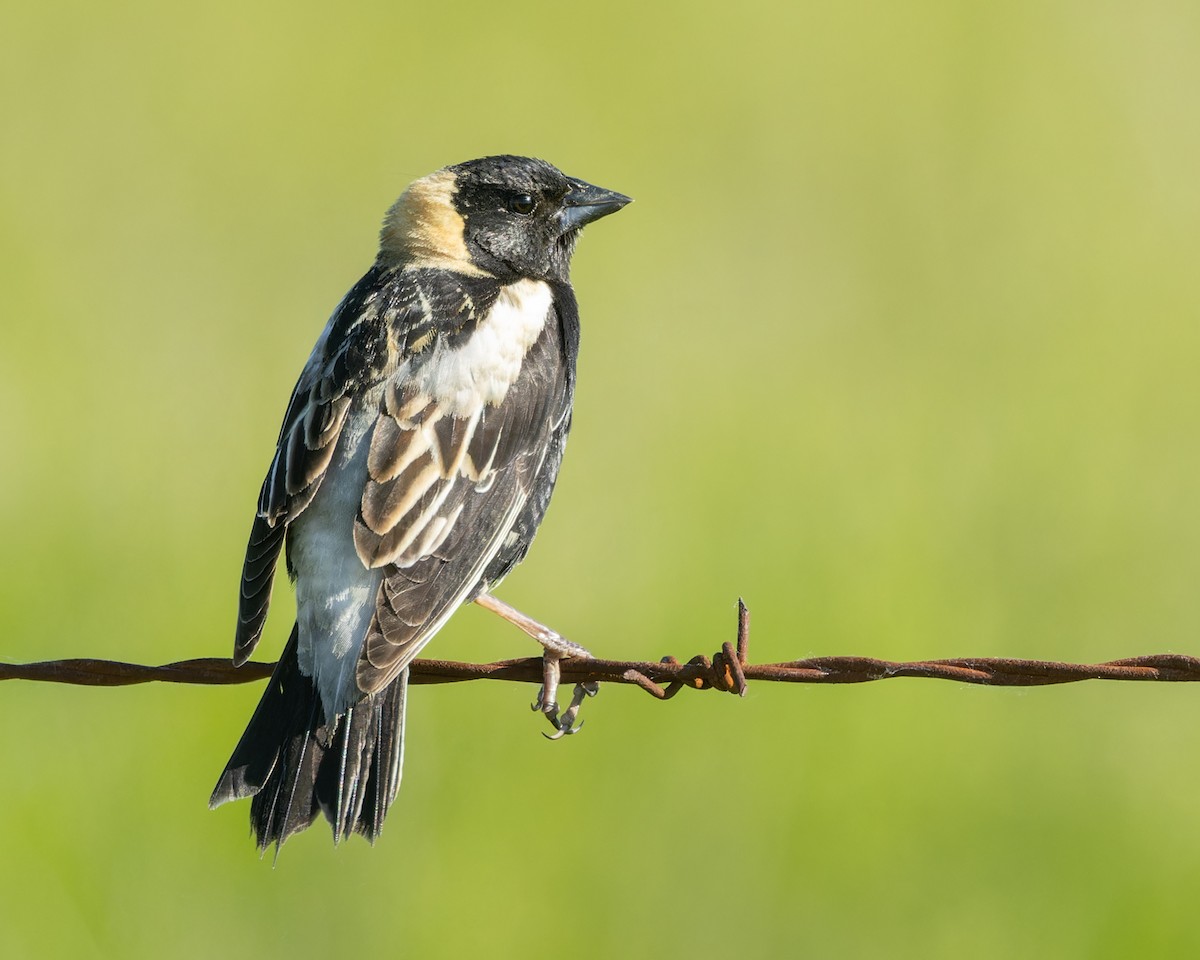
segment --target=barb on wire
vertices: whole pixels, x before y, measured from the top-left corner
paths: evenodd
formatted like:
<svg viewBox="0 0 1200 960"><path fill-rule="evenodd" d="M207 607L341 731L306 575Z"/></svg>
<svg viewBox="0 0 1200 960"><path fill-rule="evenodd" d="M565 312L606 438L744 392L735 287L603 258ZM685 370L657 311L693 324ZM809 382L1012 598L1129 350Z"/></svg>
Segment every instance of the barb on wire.
<svg viewBox="0 0 1200 960"><path fill-rule="evenodd" d="M867 657L835 656L766 664L748 664L749 611L739 599L736 643L726 642L711 659L700 654L683 664L671 656L655 663L572 658L561 662L563 682L605 682L637 685L658 699L671 699L681 688L716 689L744 696L748 681L807 683L857 683L901 677L914 677L999 686L1038 686L1092 680L1200 682L1200 658L1170 654L1140 656L1097 664L1084 664L998 658L970 658L907 662L892 662ZM22 664L0 664L0 680L21 679L96 686L119 686L153 682L221 685L252 682L270 676L274 663L250 662L235 668L228 659L204 658L153 666L94 659L71 659ZM535 657L481 664L425 659L414 660L410 668L411 684L449 683L483 679L542 683L543 661Z"/></svg>

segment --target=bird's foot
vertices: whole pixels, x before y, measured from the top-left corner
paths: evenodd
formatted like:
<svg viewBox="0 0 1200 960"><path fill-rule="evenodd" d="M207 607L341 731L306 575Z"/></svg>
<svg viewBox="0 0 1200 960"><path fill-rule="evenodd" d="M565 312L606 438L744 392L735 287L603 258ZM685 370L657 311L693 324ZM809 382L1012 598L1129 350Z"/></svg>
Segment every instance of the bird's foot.
<svg viewBox="0 0 1200 960"><path fill-rule="evenodd" d="M595 696L600 688L596 682L576 683L570 703L560 716L556 699L561 675L560 661L566 657L547 645L543 658L544 668L543 684L531 709L543 713L555 730L555 734L542 734L552 741L577 733L582 727L584 721L575 722L585 698ZM574 649L571 656L591 656L584 648L558 636L558 640Z"/></svg>
<svg viewBox="0 0 1200 960"><path fill-rule="evenodd" d="M532 707L534 711L542 712L555 729L555 734L546 736L553 740L576 733L582 725L582 720L576 725L576 719L584 699L596 695L599 688L596 682L576 684L570 704L560 716L556 699L561 676L560 660L572 658L593 658L589 651L488 593L484 593L475 598L476 603L490 610L516 626L543 646L543 685Z"/></svg>

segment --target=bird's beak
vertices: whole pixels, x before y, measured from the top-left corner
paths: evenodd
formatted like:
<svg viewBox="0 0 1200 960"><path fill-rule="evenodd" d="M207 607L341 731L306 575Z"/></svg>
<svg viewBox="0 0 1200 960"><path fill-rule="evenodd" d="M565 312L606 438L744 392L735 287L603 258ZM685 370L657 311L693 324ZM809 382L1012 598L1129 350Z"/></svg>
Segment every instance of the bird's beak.
<svg viewBox="0 0 1200 960"><path fill-rule="evenodd" d="M632 201L630 197L571 178L571 189L564 199L562 212L560 216L561 230L563 234L576 230L593 221L617 211Z"/></svg>

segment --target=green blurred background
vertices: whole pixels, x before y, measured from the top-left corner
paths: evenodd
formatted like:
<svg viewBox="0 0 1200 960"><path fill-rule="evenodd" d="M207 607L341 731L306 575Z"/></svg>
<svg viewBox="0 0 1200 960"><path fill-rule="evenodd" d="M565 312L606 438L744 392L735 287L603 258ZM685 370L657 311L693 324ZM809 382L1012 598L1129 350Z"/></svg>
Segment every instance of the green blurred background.
<svg viewBox="0 0 1200 960"><path fill-rule="evenodd" d="M287 395L329 311L372 260L379 218L407 181L445 164L498 151L534 154L638 202L587 231L574 271L585 327L575 431L553 510L530 559L501 594L604 656L645 659L712 651L732 636L737 595L753 609L755 661L853 653L898 659L990 654L1093 661L1163 651L1198 653L1200 295L1200 11L1193 2L820 3L790 5L295 4L9 4L0 33L0 312L0 634L8 661L87 656L158 662L230 652L240 554ZM577 956L1184 957L1200 949L1194 914L1200 846L1200 702L1190 686L1096 684L1021 691L903 680L855 687L752 686L746 699L686 693L665 706L632 689L609 687L586 707L586 735L549 745L527 707L534 689L496 683L415 690L404 785L380 843L332 846L324 823L289 843L274 871L248 841L245 803L208 813L205 800L262 689L149 686L121 691L4 683L0 946L6 956ZM474 607L457 615L430 653L485 661L535 652L523 637ZM261 653L276 654L290 625L291 591L280 589Z"/></svg>

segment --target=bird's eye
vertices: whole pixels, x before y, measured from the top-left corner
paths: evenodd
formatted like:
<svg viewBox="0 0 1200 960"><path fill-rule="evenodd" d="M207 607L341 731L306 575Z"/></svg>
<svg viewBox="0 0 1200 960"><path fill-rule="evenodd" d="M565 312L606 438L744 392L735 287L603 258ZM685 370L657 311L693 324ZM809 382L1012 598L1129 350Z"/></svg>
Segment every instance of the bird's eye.
<svg viewBox="0 0 1200 960"><path fill-rule="evenodd" d="M508 205L511 211L524 216L530 215L534 210L536 206L536 202L533 197L527 194L520 194L511 198Z"/></svg>

